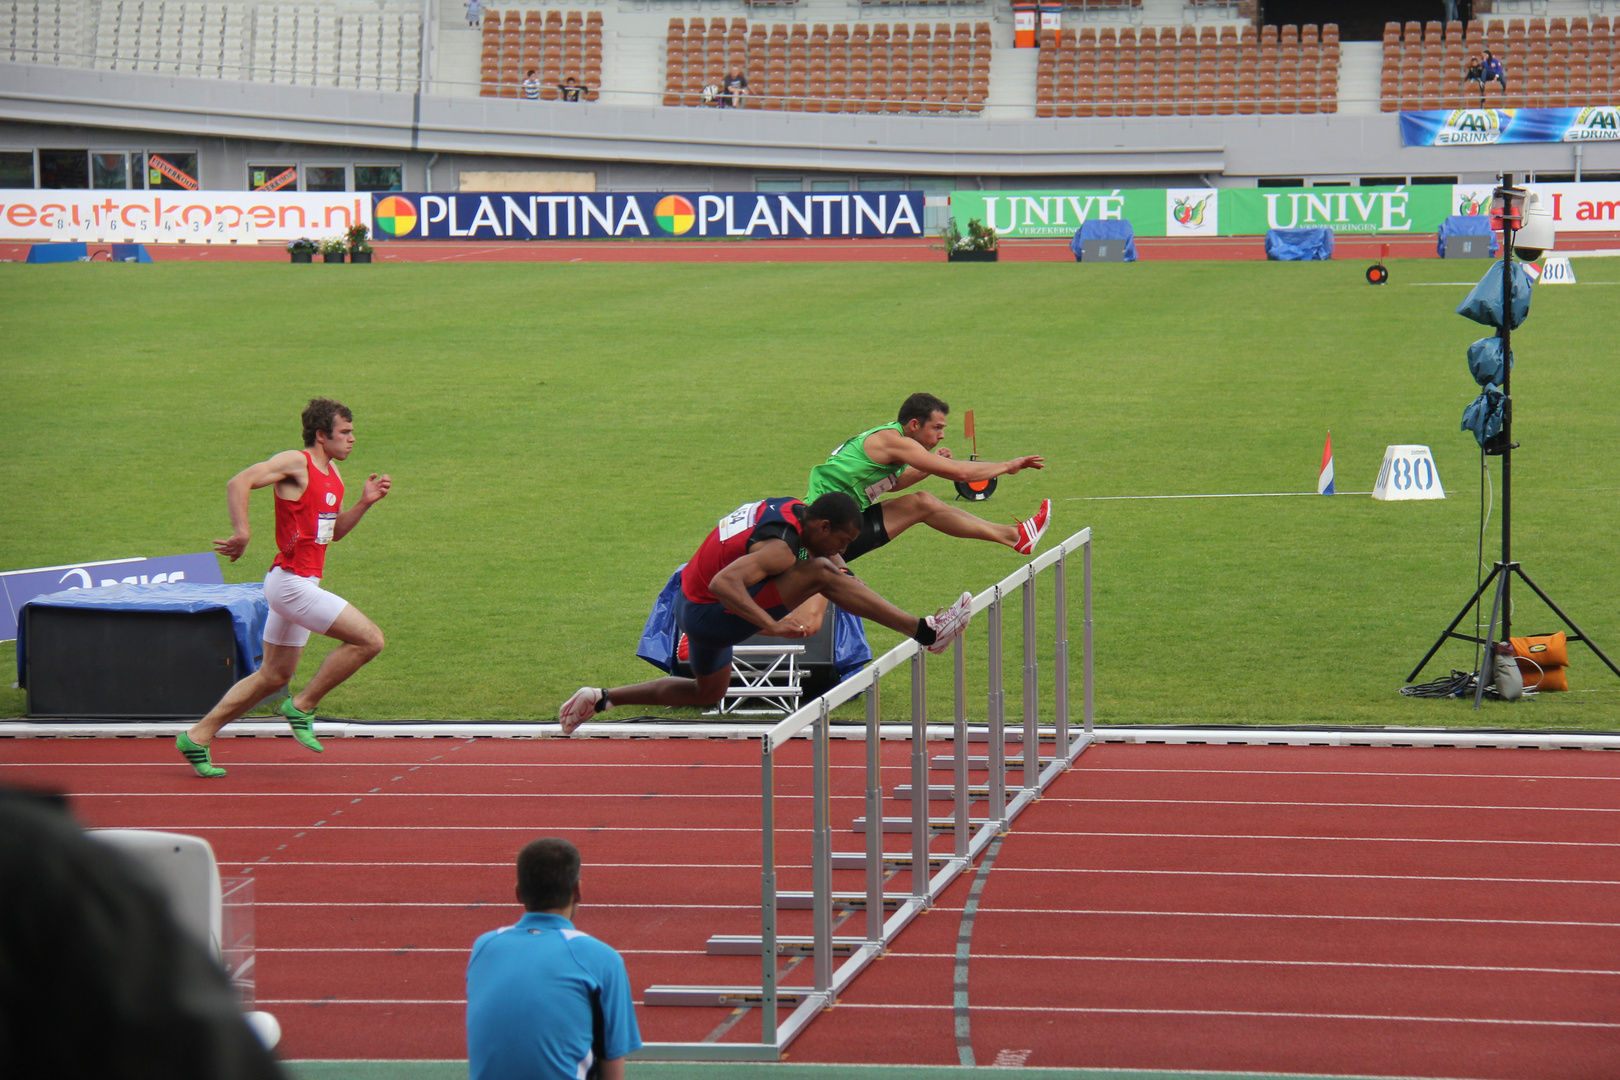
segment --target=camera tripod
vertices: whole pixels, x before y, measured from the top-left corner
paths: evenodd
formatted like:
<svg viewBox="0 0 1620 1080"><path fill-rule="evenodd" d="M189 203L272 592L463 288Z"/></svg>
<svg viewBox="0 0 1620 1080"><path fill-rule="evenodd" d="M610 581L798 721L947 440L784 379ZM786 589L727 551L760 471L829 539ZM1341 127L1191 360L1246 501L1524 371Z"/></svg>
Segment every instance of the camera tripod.
<svg viewBox="0 0 1620 1080"><path fill-rule="evenodd" d="M1502 204L1501 231L1503 274L1503 321L1497 332L1503 343L1504 367L1502 390L1504 398L1502 427L1499 434L1485 441L1483 453L1502 456L1502 525L1501 558L1405 681L1411 684L1449 637L1484 645L1476 680L1474 709L1480 708L1488 673L1494 669L1493 642L1510 637L1510 581L1516 576L1535 593L1568 628L1567 641L1582 641L1619 678L1620 669L1570 618L1547 593L1525 573L1520 563L1511 559L1511 453L1519 444L1512 442L1511 355L1510 351L1515 222L1520 218L1514 204L1511 174L1504 174L1492 200ZM1496 589L1486 636L1474 634L1458 633L1457 627L1494 581Z"/></svg>

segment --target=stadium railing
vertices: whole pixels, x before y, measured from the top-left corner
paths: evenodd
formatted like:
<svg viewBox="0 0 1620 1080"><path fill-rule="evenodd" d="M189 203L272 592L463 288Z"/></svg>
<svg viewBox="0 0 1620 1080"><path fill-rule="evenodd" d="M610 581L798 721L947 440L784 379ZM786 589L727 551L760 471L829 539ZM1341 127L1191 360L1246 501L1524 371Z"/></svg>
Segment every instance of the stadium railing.
<svg viewBox="0 0 1620 1080"><path fill-rule="evenodd" d="M1088 527L1068 538L971 600L974 616L983 615L951 648L954 670L951 733L955 752L947 759L928 760L927 654L913 639L904 642L771 728L761 740L761 934L710 938L709 954L760 953L763 962L759 986L652 986L643 994L645 1004L760 1008L763 1036L760 1042L649 1043L633 1056L650 1060L775 1061L808 1024L893 942L910 921L929 907L1093 741L1093 687L1091 531ZM809 894L778 890L775 755L791 740L807 734L812 746L811 883ZM830 744L833 710L865 694L865 814L851 823L867 840L864 853L833 853ZM896 789L896 798L911 797L909 817L884 817L880 745L894 733L880 724L880 687L883 677L904 668L910 671L910 786ZM1054 627L1051 756L1040 753L1036 584L1045 571L1052 570ZM1068 560L1079 554L1082 574L1082 725L1077 733L1070 722ZM1004 612L1016 593L1021 606L1022 684L1021 731L1008 731L1004 676ZM968 641L984 640L988 673L986 725L970 730L967 719L966 653ZM795 955L812 959L810 986L784 986L778 970L779 957ZM814 931L808 938L778 932L779 909L809 907ZM834 908L867 912L865 937L833 937ZM864 892L835 893L832 884L835 869L865 869ZM886 872L910 870L910 891L904 894L885 894ZM910 832L910 853L886 853L882 837L888 832ZM929 766L948 762L954 779L949 788L929 786ZM967 750L976 735L988 740L985 759L971 761ZM969 766L987 768L989 782L981 788L969 785ZM950 798L950 817L930 817L930 802ZM954 838L949 854L930 850L936 833ZM974 797L984 798L986 811L982 818L969 815ZM1005 755L1009 738L1023 744L1017 757ZM1009 769L1019 773L1017 786L1009 786ZM778 1012L784 1004L793 1008L784 1021Z"/></svg>

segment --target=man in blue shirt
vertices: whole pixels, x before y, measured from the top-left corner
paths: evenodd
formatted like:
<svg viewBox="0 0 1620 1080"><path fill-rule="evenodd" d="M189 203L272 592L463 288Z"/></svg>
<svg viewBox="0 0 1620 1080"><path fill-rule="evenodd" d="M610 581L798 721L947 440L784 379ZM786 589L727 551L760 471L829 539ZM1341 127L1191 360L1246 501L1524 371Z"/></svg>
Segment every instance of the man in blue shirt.
<svg viewBox="0 0 1620 1080"><path fill-rule="evenodd" d="M467 971L467 1038L471 1080L623 1080L625 1056L642 1046L624 962L615 950L572 926L580 904L580 856L574 845L563 839L548 838L531 841L518 856L516 896L527 912L517 923L482 935L474 945Z"/></svg>

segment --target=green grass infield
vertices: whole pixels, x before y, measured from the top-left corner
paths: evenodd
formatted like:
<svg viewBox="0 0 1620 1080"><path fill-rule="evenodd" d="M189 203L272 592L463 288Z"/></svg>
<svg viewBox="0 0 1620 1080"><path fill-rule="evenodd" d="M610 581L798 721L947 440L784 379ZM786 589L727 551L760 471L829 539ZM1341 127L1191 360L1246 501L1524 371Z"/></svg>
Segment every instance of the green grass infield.
<svg viewBox="0 0 1620 1080"><path fill-rule="evenodd" d="M358 445L344 472L352 496L369 471L391 473L394 493L330 552L326 585L372 617L388 636L386 653L325 701L322 714L350 718L546 720L577 686L637 681L655 673L632 655L653 595L721 515L752 498L804 494L807 471L844 438L890 419L906 394L927 389L953 404L952 448L965 456L960 413L975 409L982 457L1044 454L1048 468L1007 478L980 514L1006 522L1054 499L1052 541L1089 525L1095 535L1096 715L1100 723L1360 724L1612 729L1620 681L1574 644L1569 692L1511 705L1403 699L1396 688L1475 588L1481 504L1480 452L1459 419L1475 394L1464 350L1489 331L1452 313L1485 262L1393 261L1390 285L1367 286L1359 263L915 264L689 265L405 264L333 271L284 264L0 265L0 394L7 426L0 561L4 569L205 550L228 531L223 484L242 467L299 444L298 412L311 395L334 395L355 410ZM1611 654L1620 656L1615 424L1620 394L1612 363L1620 260L1581 259L1581 286L1537 288L1530 318L1515 334L1514 558ZM875 589L919 614L998 581L1023 561L1010 550L916 529L856 566ZM1443 501L1383 503L1369 495L1388 444L1430 445L1449 496ZM254 495L252 545L226 581L260 580L273 552L271 496ZM1114 497L1314 492L1324 436L1332 429L1338 496L1154 499ZM1514 627L1531 633L1557 629L1553 614L1520 587ZM1472 647L1450 644L1423 677L1472 666ZM1493 458L1494 511L1484 540L1487 563L1499 549L1501 474ZM0 715L22 715L24 692L0 689ZM886 694L884 710L900 716L906 694ZM878 651L899 639L874 627ZM324 647L312 645L299 685Z"/></svg>

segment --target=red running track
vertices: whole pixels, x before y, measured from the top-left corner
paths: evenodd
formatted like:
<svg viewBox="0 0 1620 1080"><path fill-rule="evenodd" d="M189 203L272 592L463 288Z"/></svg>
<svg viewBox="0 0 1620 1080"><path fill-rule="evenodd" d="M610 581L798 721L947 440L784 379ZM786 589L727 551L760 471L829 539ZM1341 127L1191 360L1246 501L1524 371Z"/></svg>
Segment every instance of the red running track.
<svg viewBox="0 0 1620 1080"><path fill-rule="evenodd" d="M944 262L944 255L927 240L872 239L704 241L644 240L514 242L381 241L374 256L378 262L446 263L502 261L547 262L677 262L700 263L761 262ZM1265 261L1264 237L1160 238L1140 237L1136 241L1140 258L1149 261ZM1437 257L1433 235L1365 238L1346 234L1336 238L1335 260L1352 262ZM147 246L155 261L285 262L288 256L280 243L239 245L153 244ZM1001 242L1001 262L1073 262L1073 257L1066 239L1014 239ZM1606 250L1620 245L1620 232L1565 234L1558 249L1563 252ZM25 261L29 244L0 244L0 260ZM110 259L110 247L90 244L93 256Z"/></svg>
<svg viewBox="0 0 1620 1080"><path fill-rule="evenodd" d="M1091 748L1003 840L971 925L967 1016L974 1059L1040 1066L1571 1080L1613 1080L1620 1064L1620 754L1565 751L1100 745ZM652 983L757 983L758 959L702 955L710 933L757 933L758 747L749 741L332 740L318 759L286 739L230 739L219 746L225 781L194 781L161 740L8 740L0 782L65 788L88 823L194 832L212 841L227 875L249 870L258 881L259 1002L282 1020L287 1058L451 1058L463 1056L461 971L474 936L516 918L510 864L517 847L537 834L567 835L587 857L581 926L624 951L637 997ZM955 956L970 879L967 875L790 1048L794 1061L956 1065ZM792 746L779 769L782 888L808 888L807 844L786 831L809 823L807 747ZM700 1040L734 1017L725 1009L639 1008L647 1040ZM834 742L834 821L860 813L861 744ZM907 745L885 744L886 785L907 781ZM758 1039L758 1017L748 1013L724 1037ZM808 932L807 912L783 912L783 933ZM840 871L836 888L860 888L860 874ZM847 833L834 848L859 851L862 840ZM859 915L838 932L862 933Z"/></svg>

